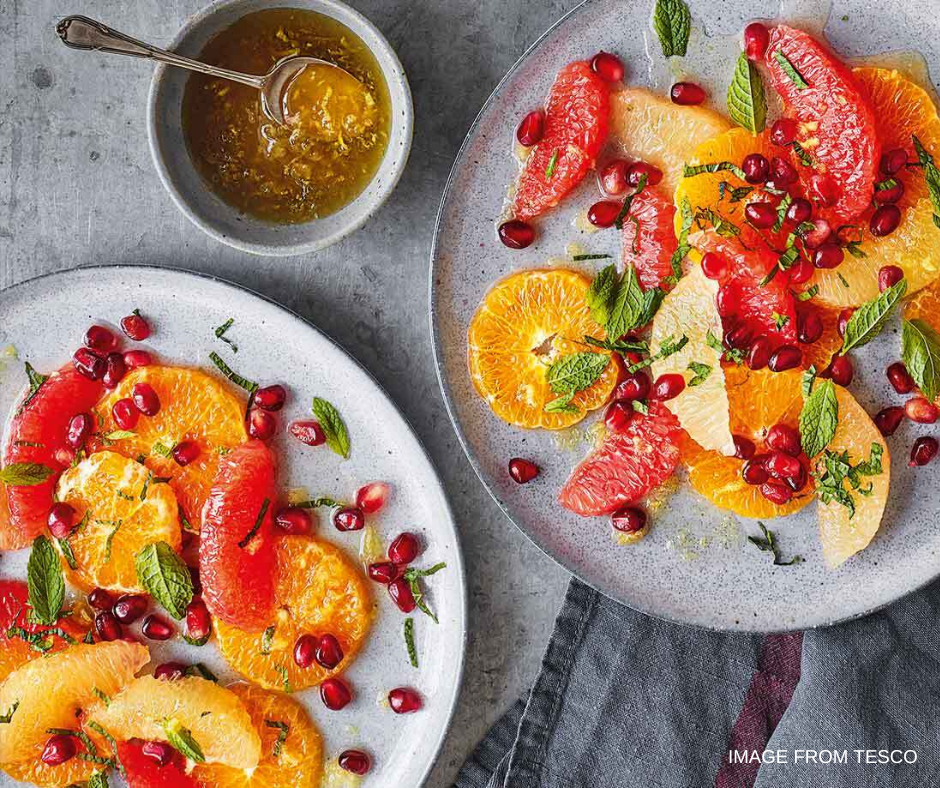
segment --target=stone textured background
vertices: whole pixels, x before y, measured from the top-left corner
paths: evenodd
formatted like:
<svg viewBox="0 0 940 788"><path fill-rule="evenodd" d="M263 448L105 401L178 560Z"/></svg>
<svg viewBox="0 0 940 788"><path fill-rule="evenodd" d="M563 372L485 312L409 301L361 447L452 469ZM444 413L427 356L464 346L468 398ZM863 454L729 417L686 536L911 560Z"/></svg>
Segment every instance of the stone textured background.
<svg viewBox="0 0 940 788"><path fill-rule="evenodd" d="M393 197L363 230L331 248L306 257L267 259L241 253L208 239L175 208L153 170L147 143L145 109L152 67L148 62L68 50L55 38L54 23L65 14L83 13L157 45L170 41L187 16L203 7L203 0L0 0L0 289L47 272L94 264L150 264L203 271L251 287L295 310L327 332L370 369L403 410L430 451L447 488L461 533L469 572L470 634L466 676L460 703L446 746L427 786L446 787L473 746L499 714L524 691L537 666L568 576L540 553L501 515L468 466L444 410L434 371L427 317L428 257L437 205L455 154L478 109L504 73L548 25L577 4L577 0L479 0L352 0L383 32L397 50L411 81L416 113L414 149L406 172Z"/></svg>

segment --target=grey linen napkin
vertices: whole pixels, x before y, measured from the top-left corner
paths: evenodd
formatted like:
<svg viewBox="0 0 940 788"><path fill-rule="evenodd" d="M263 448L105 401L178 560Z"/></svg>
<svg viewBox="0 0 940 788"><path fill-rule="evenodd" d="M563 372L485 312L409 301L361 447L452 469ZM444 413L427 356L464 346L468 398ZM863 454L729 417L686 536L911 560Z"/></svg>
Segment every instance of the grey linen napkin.
<svg viewBox="0 0 940 788"><path fill-rule="evenodd" d="M850 788L940 785L940 728L933 721L940 698L940 641L935 633L940 605L937 590L922 591L862 621L805 634L773 635L724 634L679 626L637 614L573 579L532 691L497 723L459 773L454 788L699 788L788 788L795 786ZM895 751L895 760L916 753L916 763L877 763L880 756L855 750ZM782 752L786 763L762 763L752 755Z"/></svg>

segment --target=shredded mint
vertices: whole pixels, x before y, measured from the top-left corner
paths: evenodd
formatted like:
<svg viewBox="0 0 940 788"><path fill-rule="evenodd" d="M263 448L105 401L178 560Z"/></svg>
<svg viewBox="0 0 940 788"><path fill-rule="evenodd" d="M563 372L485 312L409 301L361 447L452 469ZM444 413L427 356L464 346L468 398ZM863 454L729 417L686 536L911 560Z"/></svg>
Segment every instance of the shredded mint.
<svg viewBox="0 0 940 788"><path fill-rule="evenodd" d="M243 549L247 547L259 530L267 514L270 504L270 500L265 498L260 509L255 522L252 527L242 540L238 541L238 546Z"/></svg>
<svg viewBox="0 0 940 788"><path fill-rule="evenodd" d="M48 376L42 375L35 370L29 362L25 362L25 369L29 385L29 391L19 408L21 412L35 397L44 383L48 380Z"/></svg>
<svg viewBox="0 0 940 788"><path fill-rule="evenodd" d="M436 623L438 623L438 618L430 609L424 600L424 595L419 581L423 578L429 577L446 568L446 563L441 562L425 570L410 568L405 571L402 578L407 582L415 600L416 607L427 615Z"/></svg>
<svg viewBox="0 0 940 788"><path fill-rule="evenodd" d="M940 229L940 171L935 164L933 155L927 151L916 135L912 135L912 140L921 166L933 208L933 221L936 227Z"/></svg>
<svg viewBox="0 0 940 788"><path fill-rule="evenodd" d="M848 451L837 453L827 449L817 464L817 468L812 474L817 483L817 494L823 503L837 502L849 510L849 518L853 519L856 509L852 491L865 496L871 495L873 484L863 485L862 478L880 475L883 471L882 460L884 449L881 444L872 442L869 460L853 465Z"/></svg>
<svg viewBox="0 0 940 788"><path fill-rule="evenodd" d="M683 169L683 178L688 178L707 173L714 173L722 171L730 171L741 180L745 180L745 173L739 166L729 161L722 161L713 163L697 165L693 166L686 164Z"/></svg>
<svg viewBox="0 0 940 788"><path fill-rule="evenodd" d="M264 719L266 727L274 728L278 730L278 735L272 749L272 754L274 758L278 758L281 753L282 748L288 737L290 729L289 724L283 721Z"/></svg>
<svg viewBox="0 0 940 788"><path fill-rule="evenodd" d="M231 328L234 323L234 318L231 317L221 325L215 329L215 336L230 346L235 354L238 352L238 347L234 342L225 336L226 332Z"/></svg>
<svg viewBox="0 0 940 788"><path fill-rule="evenodd" d="M220 372L239 387L247 391L252 395L258 390L259 384L244 377L233 371L219 355L213 351L210 355L210 359Z"/></svg>
<svg viewBox="0 0 940 788"><path fill-rule="evenodd" d="M780 48L774 54L774 58L786 75L798 90L803 90L809 87L809 84L786 56Z"/></svg>
<svg viewBox="0 0 940 788"><path fill-rule="evenodd" d="M414 636L414 622L412 618L407 618L404 624L404 637L409 658L410 664L415 668L419 667L417 652Z"/></svg>
<svg viewBox="0 0 940 788"><path fill-rule="evenodd" d="M757 522L763 534L763 537L748 536L748 541L760 550L764 552L770 552L773 556L773 564L777 566L787 566L797 564L803 561L802 557L796 556L786 561L783 560L776 539L774 532L769 530L762 522Z"/></svg>
<svg viewBox="0 0 940 788"><path fill-rule="evenodd" d="M693 376L688 383L688 387L695 387L705 382L712 372L712 367L704 363L692 361L688 365L688 369L693 372Z"/></svg>

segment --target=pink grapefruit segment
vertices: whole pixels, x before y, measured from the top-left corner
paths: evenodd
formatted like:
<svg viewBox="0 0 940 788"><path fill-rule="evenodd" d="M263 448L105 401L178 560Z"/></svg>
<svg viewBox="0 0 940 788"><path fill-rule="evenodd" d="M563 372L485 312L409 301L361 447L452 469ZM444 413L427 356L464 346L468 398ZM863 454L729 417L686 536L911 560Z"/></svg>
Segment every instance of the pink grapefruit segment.
<svg viewBox="0 0 940 788"><path fill-rule="evenodd" d="M622 233L622 268L632 264L636 270L641 284L647 289L659 287L664 279L672 274L671 259L678 245L674 230L675 207L671 200L667 199L655 188L648 187L633 199L628 220L624 223Z"/></svg>

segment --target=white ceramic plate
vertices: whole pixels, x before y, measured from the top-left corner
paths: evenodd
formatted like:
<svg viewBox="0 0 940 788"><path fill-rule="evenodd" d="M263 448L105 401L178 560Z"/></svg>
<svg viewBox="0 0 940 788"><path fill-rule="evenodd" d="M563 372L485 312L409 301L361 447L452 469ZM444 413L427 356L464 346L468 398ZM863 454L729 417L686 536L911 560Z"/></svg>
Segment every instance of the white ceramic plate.
<svg viewBox="0 0 940 788"><path fill-rule="evenodd" d="M466 631L466 585L458 536L444 491L428 458L408 424L374 379L336 344L297 315L257 295L226 282L190 273L157 268L103 267L43 276L0 292L0 349L13 345L20 361L5 358L0 375L0 410L5 417L24 390L23 360L46 372L64 364L92 321L114 323L137 307L153 322L154 334L145 345L166 362L212 369L208 354L215 349L237 371L255 380L282 383L289 389L289 402L278 416L282 427L273 446L282 464L279 471L282 487L307 487L313 495L326 494L349 497L365 482L384 479L393 487L389 504L371 520L385 541L404 529L419 533L426 548L415 565L425 567L444 560L448 566L428 581L429 603L441 619L438 626L421 614L414 615L420 669L410 667L403 637L403 617L379 585L372 585L380 612L368 644L346 675L355 693L353 702L341 712L326 711L315 688L298 693L324 737L327 757L334 759L344 748L361 747L373 754L375 765L362 788L415 788L424 782L450 722L462 674ZM310 416L309 403L315 394L338 406L349 428L352 444L351 458L344 461L325 447L307 448L284 433L287 422ZM166 644L151 643L152 666L170 659L206 663L223 681L236 680L213 645L195 649L173 641ZM420 713L400 717L377 703L394 686L413 686L424 696L425 707ZM357 555L360 535L340 533L321 515L318 534ZM24 578L28 550L0 555L0 576ZM231 316L236 322L228 334L240 348L236 355L214 335L214 329ZM15 784L0 772L0 786Z"/></svg>
<svg viewBox="0 0 940 788"><path fill-rule="evenodd" d="M721 111L739 48L739 35L747 21L773 15L776 10L757 0L732 3L688 0L694 18L688 58L666 63L650 23L654 0L589 0L560 21L515 65L484 106L458 156L441 207L431 259L432 328L442 388L454 425L477 473L506 514L546 553L600 591L638 610L675 621L722 629L785 630L821 626L865 614L931 581L940 572L940 496L940 462L916 471L906 466L913 437L932 430L905 425L888 443L893 456L891 496L882 527L869 549L834 572L823 565L813 504L795 516L771 522L786 554L801 554L805 563L777 568L743 538L759 534L756 523L718 510L686 486L655 513L651 534L638 545L616 547L607 518L581 518L562 509L554 499L572 468L588 451L588 439L563 449L549 432L519 430L498 420L474 390L468 374L466 332L473 311L492 284L512 271L567 257L566 246L575 241L587 252L620 255L619 234L612 230L588 236L573 226L574 217L599 198L592 176L557 209L540 220L537 243L520 253L501 246L494 231L517 166L511 155L516 125L526 112L540 106L561 66L604 50L620 54L627 66L627 84L650 86L664 93L675 80L689 78L704 85ZM835 0L825 28L829 40L842 55L860 57L899 50L917 50L939 74L940 18L925 4L904 4L898 1ZM900 354L897 321L877 341L855 356L864 360L851 389L869 413L900 401L886 383L883 368ZM813 28L827 20L828 4L820 0L788 0L780 18L793 22L808 21ZM510 480L505 466L514 455L530 458L543 467L540 479L521 487ZM904 57L892 61L917 66L916 59ZM583 266L593 273L595 262Z"/></svg>

